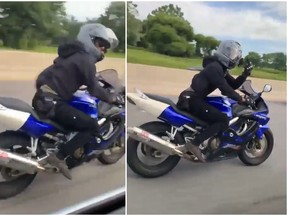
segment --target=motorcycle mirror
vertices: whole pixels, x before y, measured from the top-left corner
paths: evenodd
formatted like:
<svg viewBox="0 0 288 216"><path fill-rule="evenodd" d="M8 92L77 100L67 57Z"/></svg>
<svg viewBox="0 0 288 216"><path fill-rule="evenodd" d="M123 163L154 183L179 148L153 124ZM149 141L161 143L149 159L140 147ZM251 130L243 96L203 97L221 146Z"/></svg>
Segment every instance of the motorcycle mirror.
<svg viewBox="0 0 288 216"><path fill-rule="evenodd" d="M272 90L272 86L268 84L265 84L264 89L263 87L263 92L270 92Z"/></svg>

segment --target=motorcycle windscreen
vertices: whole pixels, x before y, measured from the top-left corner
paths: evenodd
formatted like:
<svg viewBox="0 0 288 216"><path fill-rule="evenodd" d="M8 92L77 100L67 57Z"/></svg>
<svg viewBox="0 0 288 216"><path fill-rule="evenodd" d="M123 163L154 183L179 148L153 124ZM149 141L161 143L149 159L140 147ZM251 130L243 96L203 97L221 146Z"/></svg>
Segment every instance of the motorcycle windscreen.
<svg viewBox="0 0 288 216"><path fill-rule="evenodd" d="M96 76L97 76L99 80L103 80L104 81L113 87L116 93L120 93L124 91L124 87L121 80L120 80L118 76L118 72L116 70L112 69L108 69L98 72Z"/></svg>
<svg viewBox="0 0 288 216"><path fill-rule="evenodd" d="M248 93L253 95L257 95L257 92L253 89L251 84L251 80L247 80L242 84L241 88Z"/></svg>

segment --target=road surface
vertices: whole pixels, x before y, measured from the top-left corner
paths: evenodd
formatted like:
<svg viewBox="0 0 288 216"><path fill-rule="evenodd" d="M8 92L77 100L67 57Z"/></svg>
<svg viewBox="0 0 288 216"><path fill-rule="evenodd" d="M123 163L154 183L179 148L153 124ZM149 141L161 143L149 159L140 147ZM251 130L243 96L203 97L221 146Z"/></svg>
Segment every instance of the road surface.
<svg viewBox="0 0 288 216"><path fill-rule="evenodd" d="M270 120L270 126L274 134L275 146L273 152L266 162L259 166L255 167L249 167L242 164L239 159L235 159L206 164L194 164L185 160L181 160L174 170L168 174L162 177L153 179L145 179L140 177L135 174L127 167L127 173L128 177L127 182L127 210L128 214L232 214L262 214L266 213L271 214L286 214L286 104L269 102L271 122ZM135 126L154 119L151 115L139 111L134 105L128 104L128 126ZM170 98L175 101L176 97Z"/></svg>
<svg viewBox="0 0 288 216"><path fill-rule="evenodd" d="M102 194L119 188L125 185L125 161L123 157L120 161L113 165L103 165L96 160L88 164L85 164L72 170L73 181L68 180L60 174L39 174L31 185L23 192L15 197L5 200L0 200L0 214L49 214L64 208L92 198ZM2 81L0 84L0 96L15 97L22 99L30 104L33 96L34 88L34 83L31 81Z"/></svg>

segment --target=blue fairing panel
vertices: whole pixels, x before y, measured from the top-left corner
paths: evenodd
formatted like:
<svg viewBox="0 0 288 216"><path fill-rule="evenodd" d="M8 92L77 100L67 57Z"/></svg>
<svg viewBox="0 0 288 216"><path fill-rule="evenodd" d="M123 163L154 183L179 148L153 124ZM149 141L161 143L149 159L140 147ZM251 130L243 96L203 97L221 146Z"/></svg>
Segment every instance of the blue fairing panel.
<svg viewBox="0 0 288 216"><path fill-rule="evenodd" d="M269 122L270 118L268 117L266 113L262 112L255 112L254 115L254 117L256 117L260 125L265 125Z"/></svg>
<svg viewBox="0 0 288 216"><path fill-rule="evenodd" d="M99 100L91 96L84 94L80 97L73 96L72 100L68 103L72 106L77 109L82 111L88 115L89 115L93 118L98 118L98 110L96 104L97 102L98 104Z"/></svg>
<svg viewBox="0 0 288 216"><path fill-rule="evenodd" d="M48 133L54 131L55 129L54 127L45 123L40 122L35 119L31 114L25 123L19 130L24 132L32 137L37 138L38 138L42 136L46 133Z"/></svg>
<svg viewBox="0 0 288 216"><path fill-rule="evenodd" d="M216 108L220 111L224 113L230 118L232 117L232 113L231 102L234 102L228 99L230 98L218 96L211 96L206 98L206 102L210 104L212 106Z"/></svg>
<svg viewBox="0 0 288 216"><path fill-rule="evenodd" d="M178 113L170 106L164 110L158 118L164 121L169 123L174 126L179 127L180 127L185 124L191 123L194 124L195 122L193 120Z"/></svg>
<svg viewBox="0 0 288 216"><path fill-rule="evenodd" d="M261 126L260 124L260 126L256 133L258 139L262 139L262 137L265 131L266 131L270 128L268 127L270 126L266 125Z"/></svg>

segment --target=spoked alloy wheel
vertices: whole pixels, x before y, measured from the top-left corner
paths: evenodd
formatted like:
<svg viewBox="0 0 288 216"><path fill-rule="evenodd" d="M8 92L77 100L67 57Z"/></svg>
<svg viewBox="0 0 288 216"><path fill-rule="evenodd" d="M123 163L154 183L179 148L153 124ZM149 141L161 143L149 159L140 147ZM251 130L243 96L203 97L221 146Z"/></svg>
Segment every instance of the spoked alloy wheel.
<svg viewBox="0 0 288 216"><path fill-rule="evenodd" d="M255 138L248 143L246 145L238 154L239 158L244 164L252 166L258 165L264 162L270 155L273 149L274 143L273 135L270 129L266 131L265 131L261 140L259 140Z"/></svg>
<svg viewBox="0 0 288 216"><path fill-rule="evenodd" d="M137 174L143 177L149 178L153 178L161 176L166 174L169 172L177 165L181 158L177 155L167 155L156 149L143 143L136 140L130 137L129 137L127 141L127 162L130 168ZM168 137L166 132L171 130L171 126L167 124L160 122L149 122L140 126L144 130L165 140L170 141ZM176 134L175 138L172 142L177 144L185 142L183 138L180 134Z"/></svg>

